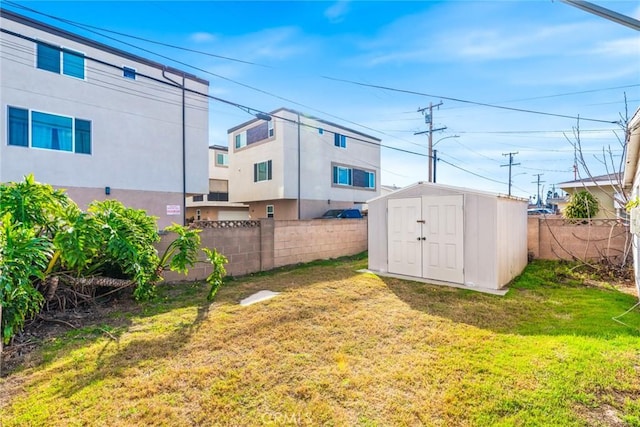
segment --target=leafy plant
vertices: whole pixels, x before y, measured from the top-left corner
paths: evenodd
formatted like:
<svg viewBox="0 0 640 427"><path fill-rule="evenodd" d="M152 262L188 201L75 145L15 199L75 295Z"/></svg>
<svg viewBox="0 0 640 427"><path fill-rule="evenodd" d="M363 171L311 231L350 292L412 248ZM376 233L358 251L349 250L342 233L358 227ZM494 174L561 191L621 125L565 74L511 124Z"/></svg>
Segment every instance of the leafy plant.
<svg viewBox="0 0 640 427"><path fill-rule="evenodd" d="M36 235L36 231L13 221L11 213L7 212L2 217L0 221L0 304L2 308L0 337L6 344L16 331L23 327L25 320L40 311L43 300L43 296L33 287L33 281L44 278L44 272L52 252L52 244L47 239Z"/></svg>
<svg viewBox="0 0 640 427"><path fill-rule="evenodd" d="M591 193L585 190L582 190L571 195L569 202L563 212L563 214L566 218L579 219L593 218L599 211L598 201Z"/></svg>
<svg viewBox="0 0 640 427"><path fill-rule="evenodd" d="M168 270L184 273L197 262L200 243L199 231L174 224L166 229L177 235L160 258L155 245L160 239L155 217L147 215L146 211L126 207L118 200L93 201L84 213L63 191L55 190L49 185L37 183L32 175L28 175L23 182L0 184L0 309L0 335L6 343L24 324L25 320L41 309L44 298L38 288L46 290L47 296L54 294L59 283L63 281L68 286L111 286L120 287L135 286L134 295L137 300L149 299L154 295L156 284L162 280L162 272ZM210 282L216 288L209 294L212 299L221 283L225 273L223 265L227 258L214 251L209 257L214 267Z"/></svg>
<svg viewBox="0 0 640 427"><path fill-rule="evenodd" d="M208 260L213 265L213 271L206 279L207 283L211 286L206 300L212 301L218 290L223 285L223 280L226 274L226 270L224 264L228 263L228 259L215 249L211 250L207 248L203 248Z"/></svg>

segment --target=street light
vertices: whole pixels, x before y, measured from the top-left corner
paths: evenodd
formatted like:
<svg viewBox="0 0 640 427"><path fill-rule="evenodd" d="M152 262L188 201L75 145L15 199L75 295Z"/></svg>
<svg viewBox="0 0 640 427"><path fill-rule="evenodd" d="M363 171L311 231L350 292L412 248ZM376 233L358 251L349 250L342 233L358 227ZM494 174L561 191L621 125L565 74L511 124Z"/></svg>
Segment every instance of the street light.
<svg viewBox="0 0 640 427"><path fill-rule="evenodd" d="M433 182L436 183L436 172L437 150L433 150L433 159L432 157L433 163ZM439 142L445 139L452 138L457 138L460 136L458 135L451 135L439 139L433 144L433 148Z"/></svg>

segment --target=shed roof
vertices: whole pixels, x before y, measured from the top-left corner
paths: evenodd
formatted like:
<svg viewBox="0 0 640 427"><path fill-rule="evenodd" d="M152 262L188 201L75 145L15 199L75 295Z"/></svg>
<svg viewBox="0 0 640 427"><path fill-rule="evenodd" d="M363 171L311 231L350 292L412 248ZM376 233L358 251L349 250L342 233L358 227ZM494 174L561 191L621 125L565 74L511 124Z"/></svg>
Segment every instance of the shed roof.
<svg viewBox="0 0 640 427"><path fill-rule="evenodd" d="M431 187L453 191L461 193L466 193L489 197L505 199L517 201L528 202L528 199L514 196L480 190L454 186L437 183L432 183L421 181L397 190L391 193L379 196L369 200L368 200L367 204L382 199L397 196L410 191L417 187L424 187L426 188Z"/></svg>

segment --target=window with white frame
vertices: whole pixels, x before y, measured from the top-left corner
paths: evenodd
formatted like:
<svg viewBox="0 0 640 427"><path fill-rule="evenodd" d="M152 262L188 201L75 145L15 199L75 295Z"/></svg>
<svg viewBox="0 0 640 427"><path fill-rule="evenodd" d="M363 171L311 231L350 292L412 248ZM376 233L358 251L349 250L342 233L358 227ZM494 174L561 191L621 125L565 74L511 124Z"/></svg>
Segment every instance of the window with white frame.
<svg viewBox="0 0 640 427"><path fill-rule="evenodd" d="M333 165L332 176L332 181L333 185L340 186L361 188L368 189L376 189L376 176L375 171L371 171L340 165Z"/></svg>
<svg viewBox="0 0 640 427"><path fill-rule="evenodd" d="M346 136L338 133L335 133L334 136L334 144L336 147L345 148L346 148Z"/></svg>
<svg viewBox="0 0 640 427"><path fill-rule="evenodd" d="M254 164L254 182L258 182L270 180L272 179L272 160L262 162Z"/></svg>
<svg viewBox="0 0 640 427"><path fill-rule="evenodd" d="M373 172L365 172L367 177L367 181L366 179L367 184L366 188L375 189L375 173Z"/></svg>
<svg viewBox="0 0 640 427"><path fill-rule="evenodd" d="M123 77L134 80L136 80L136 70L133 68L128 67L124 66L123 69Z"/></svg>
<svg viewBox="0 0 640 427"><path fill-rule="evenodd" d="M274 136L274 124L273 120L271 120L267 122L268 124L268 137L270 138Z"/></svg>
<svg viewBox="0 0 640 427"><path fill-rule="evenodd" d="M246 132L242 132L240 133L235 135L235 148L238 149L246 146L247 144Z"/></svg>
<svg viewBox="0 0 640 427"><path fill-rule="evenodd" d="M274 218L274 205L267 205L266 208L266 217L269 218Z"/></svg>
<svg viewBox="0 0 640 427"><path fill-rule="evenodd" d="M8 106L8 145L28 147L73 152L83 154L91 154L91 122L87 120L41 112Z"/></svg>
<svg viewBox="0 0 640 427"><path fill-rule="evenodd" d="M333 166L333 184L347 186L351 186L352 182L352 171L350 168L339 166Z"/></svg>
<svg viewBox="0 0 640 427"><path fill-rule="evenodd" d="M201 220L201 211L202 210L198 209L196 211L196 218L194 219L198 220Z"/></svg>
<svg viewBox="0 0 640 427"><path fill-rule="evenodd" d="M221 166L228 166L228 154L224 153L217 153L216 156L216 165Z"/></svg>
<svg viewBox="0 0 640 427"><path fill-rule="evenodd" d="M40 42L37 42L36 63L37 68L60 74L63 74L81 79L85 79L85 58L82 53Z"/></svg>

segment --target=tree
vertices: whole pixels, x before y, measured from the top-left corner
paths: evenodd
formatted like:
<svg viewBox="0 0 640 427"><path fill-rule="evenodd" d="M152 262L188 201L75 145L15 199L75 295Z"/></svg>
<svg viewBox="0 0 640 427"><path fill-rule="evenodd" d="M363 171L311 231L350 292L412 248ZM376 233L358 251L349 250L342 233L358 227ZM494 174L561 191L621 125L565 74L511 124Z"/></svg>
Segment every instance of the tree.
<svg viewBox="0 0 640 427"><path fill-rule="evenodd" d="M598 201L591 193L585 190L582 190L571 195L568 203L563 213L566 218L579 219L584 219L593 218L599 211Z"/></svg>

